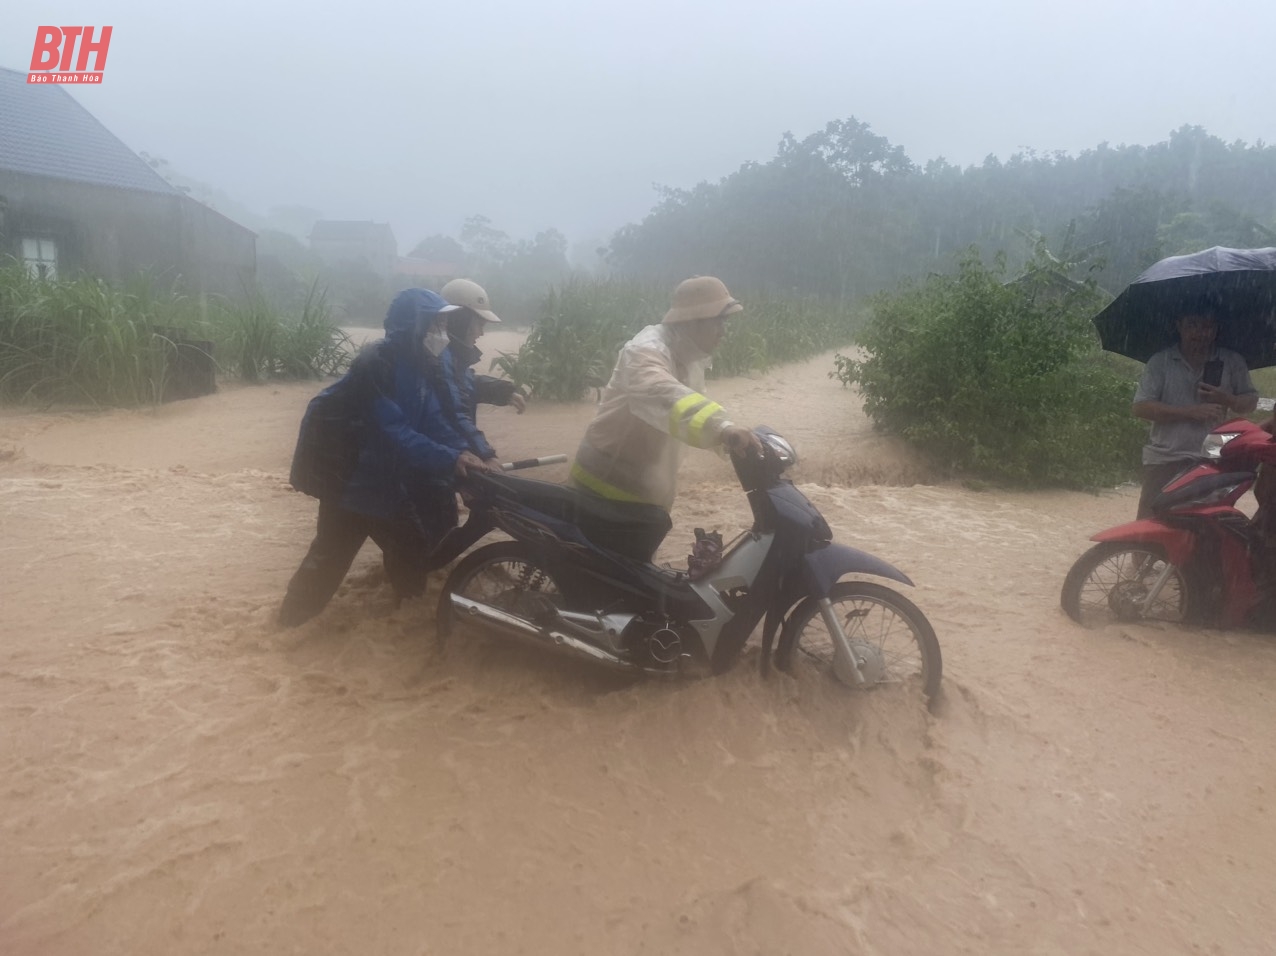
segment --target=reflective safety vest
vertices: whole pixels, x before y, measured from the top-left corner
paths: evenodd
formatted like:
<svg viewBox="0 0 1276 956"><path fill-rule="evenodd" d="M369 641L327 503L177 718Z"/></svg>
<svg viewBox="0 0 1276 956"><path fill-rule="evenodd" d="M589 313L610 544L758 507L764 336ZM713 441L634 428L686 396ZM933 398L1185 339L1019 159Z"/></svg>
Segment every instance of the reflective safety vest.
<svg viewBox="0 0 1276 956"><path fill-rule="evenodd" d="M588 428L576 454L570 477L575 485L612 500L647 502L669 510L675 497L677 472L684 446L710 449L722 446L722 431L731 424L723 407L703 394L705 356L673 326L661 324L646 327L622 348L610 380L603 393L598 414Z"/></svg>

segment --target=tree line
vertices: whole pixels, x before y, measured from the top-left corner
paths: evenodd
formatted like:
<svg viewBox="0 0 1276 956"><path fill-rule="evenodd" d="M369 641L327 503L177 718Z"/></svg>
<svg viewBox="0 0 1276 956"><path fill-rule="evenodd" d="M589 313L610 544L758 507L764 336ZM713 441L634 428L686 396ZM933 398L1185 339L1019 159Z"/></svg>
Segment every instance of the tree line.
<svg viewBox="0 0 1276 956"><path fill-rule="evenodd" d="M1156 259L1217 244L1244 247L1276 245L1276 146L1225 142L1198 126L1183 126L1153 146L1100 144L1077 155L1024 151L1004 162L991 155L979 165L961 168L939 158L920 165L856 117L835 121L801 140L786 132L770 162L750 162L716 183L704 182L687 189L666 188L645 220L621 228L611 240L607 260L619 273L671 282L692 273L721 274L735 286L816 294L859 301L908 277L949 270L956 257L972 246L1009 256L1012 267L1025 260L1029 246L1020 236L1042 236L1053 245L1069 240L1102 262L1095 275L1102 287L1115 293Z"/></svg>

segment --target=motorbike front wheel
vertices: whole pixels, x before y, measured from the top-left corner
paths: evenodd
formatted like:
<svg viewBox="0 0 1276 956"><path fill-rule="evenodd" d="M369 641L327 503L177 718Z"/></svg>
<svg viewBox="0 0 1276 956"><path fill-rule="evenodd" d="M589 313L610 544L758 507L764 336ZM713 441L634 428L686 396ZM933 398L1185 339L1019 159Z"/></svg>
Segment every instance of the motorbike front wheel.
<svg viewBox="0 0 1276 956"><path fill-rule="evenodd" d="M1094 628L1112 623L1148 620L1182 624L1187 618L1190 600L1188 582L1179 568L1168 566L1165 552L1157 545L1122 542L1105 542L1093 547L1079 558L1067 575L1061 593L1061 608L1075 621L1086 627ZM1168 575L1150 607L1146 601L1157 581L1168 569Z"/></svg>
<svg viewBox="0 0 1276 956"><path fill-rule="evenodd" d="M928 699L938 691L942 674L941 652L933 627L913 603L889 588L868 582L849 581L835 584L828 596L841 626L871 685L894 683L918 685ZM818 601L809 597L798 605L787 621L777 652L777 668L790 671L799 654L820 669L836 676L833 638L825 624Z"/></svg>
<svg viewBox="0 0 1276 956"><path fill-rule="evenodd" d="M552 576L540 563L531 549L519 542L508 541L491 544L473 551L455 567L445 582L437 610L437 634L440 647L445 645L456 621L450 595L455 594L489 605L533 623L553 615L554 609L566 606L561 591Z"/></svg>

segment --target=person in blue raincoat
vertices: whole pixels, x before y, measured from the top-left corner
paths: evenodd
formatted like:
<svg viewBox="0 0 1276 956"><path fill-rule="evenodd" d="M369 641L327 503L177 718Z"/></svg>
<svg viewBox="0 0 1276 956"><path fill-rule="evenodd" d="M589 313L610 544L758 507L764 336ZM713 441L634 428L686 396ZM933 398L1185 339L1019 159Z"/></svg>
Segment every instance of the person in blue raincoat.
<svg viewBox="0 0 1276 956"><path fill-rule="evenodd" d="M296 626L318 614L333 596L365 540L371 538L383 551L386 577L400 599L418 596L423 593L430 552L458 522L453 480L469 471L488 468L470 440L456 429L456 411L445 404L447 390L440 386L439 356L447 345L446 314L456 308L432 291L409 288L394 298L385 320L385 338L364 348L345 376L311 400L302 421L290 477L293 487L320 500L315 539L289 584L277 619L283 626Z"/></svg>
<svg viewBox="0 0 1276 956"><path fill-rule="evenodd" d="M458 278L448 282L439 292L444 299L460 308L448 316L449 346L441 356L444 378L451 391L456 409L465 420L477 429L477 406L482 403L497 406L513 406L520 415L527 407L526 397L513 381L476 373L474 367L483 355L476 344L489 325L498 324L502 321L491 309L486 290L470 279Z"/></svg>

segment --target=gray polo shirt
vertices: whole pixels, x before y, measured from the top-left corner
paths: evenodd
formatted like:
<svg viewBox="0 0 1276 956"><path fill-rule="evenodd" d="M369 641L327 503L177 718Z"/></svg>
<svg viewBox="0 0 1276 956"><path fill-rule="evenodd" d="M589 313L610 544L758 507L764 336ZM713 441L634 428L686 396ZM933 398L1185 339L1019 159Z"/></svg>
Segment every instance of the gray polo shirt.
<svg viewBox="0 0 1276 956"><path fill-rule="evenodd" d="M1139 381L1133 402L1157 401L1174 406L1198 404L1197 387L1202 378L1202 372L1194 370L1182 354L1176 344L1154 354L1147 363ZM1214 426L1208 423L1186 422L1155 422L1151 425L1149 442L1144 446L1142 460L1145 465L1166 463L1198 457L1204 440ZM1235 395L1256 394L1246 363L1239 354L1224 348L1216 347L1210 357L1224 362L1221 387Z"/></svg>

